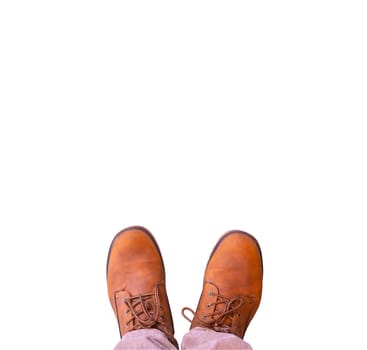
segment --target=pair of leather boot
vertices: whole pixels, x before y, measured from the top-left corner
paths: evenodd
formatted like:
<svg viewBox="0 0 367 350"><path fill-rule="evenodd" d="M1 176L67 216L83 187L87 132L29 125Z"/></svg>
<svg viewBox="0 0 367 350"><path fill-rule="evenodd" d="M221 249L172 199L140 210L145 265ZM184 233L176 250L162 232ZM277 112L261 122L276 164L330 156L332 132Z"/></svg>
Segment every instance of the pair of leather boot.
<svg viewBox="0 0 367 350"><path fill-rule="evenodd" d="M165 284L165 272L163 260L158 246L152 234L143 227L135 226L123 230L116 235L111 244L108 256L107 267L107 281L109 298L117 319L121 336L130 331L149 328L156 328L165 333L170 341L178 348L178 344L174 337L174 327ZM191 328L198 327L204 327L219 332L231 333L242 338L260 303L262 288L263 269L261 251L256 239L244 231L230 231L222 236L214 248L207 264L204 277L202 293L195 312L187 307L182 310L183 316L191 322ZM192 321L186 316L185 311L190 311L193 315Z"/></svg>

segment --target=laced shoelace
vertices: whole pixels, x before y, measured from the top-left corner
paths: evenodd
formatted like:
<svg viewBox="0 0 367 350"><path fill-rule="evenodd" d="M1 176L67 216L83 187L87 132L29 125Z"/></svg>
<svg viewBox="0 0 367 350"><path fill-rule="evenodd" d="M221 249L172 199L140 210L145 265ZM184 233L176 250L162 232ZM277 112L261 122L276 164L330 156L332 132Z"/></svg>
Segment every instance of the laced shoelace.
<svg viewBox="0 0 367 350"><path fill-rule="evenodd" d="M165 325L165 317L161 314L162 306L159 299L158 288L156 288L154 292L126 298L123 300L128 308L125 313L127 314L131 313L131 318L127 321L125 326L128 331L149 328L158 328L165 332L169 332Z"/></svg>
<svg viewBox="0 0 367 350"><path fill-rule="evenodd" d="M214 311L203 315L202 318L198 316L197 317L201 323L208 325L214 330L220 332L230 332L235 314L238 309L244 304L245 300L241 297L237 297L229 298L211 291L209 295L217 297L216 301L211 303L207 305L207 308L214 306ZM181 312L183 317L191 323L193 320L188 317L185 313L187 311L191 312L194 317L196 316L195 312L189 307L184 307ZM250 305L254 298L253 296L246 296L246 300ZM222 305L222 307L217 307L218 305ZM236 314L239 316L241 314Z"/></svg>

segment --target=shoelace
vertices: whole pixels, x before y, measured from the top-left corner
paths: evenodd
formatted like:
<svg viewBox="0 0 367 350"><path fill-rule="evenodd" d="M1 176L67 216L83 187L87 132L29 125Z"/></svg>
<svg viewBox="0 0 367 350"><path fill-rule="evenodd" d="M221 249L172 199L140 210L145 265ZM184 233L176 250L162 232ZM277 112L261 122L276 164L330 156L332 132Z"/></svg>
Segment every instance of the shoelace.
<svg viewBox="0 0 367 350"><path fill-rule="evenodd" d="M213 312L209 313L203 315L203 318L197 316L200 322L209 326L214 330L220 332L224 332L228 333L231 329L235 313L245 302L242 297L237 297L229 298L222 295L218 293L211 292L211 296L217 296L217 301L207 305L208 308L214 306ZM185 311L191 312L194 317L196 316L195 312L189 307L184 307L181 312L183 317L191 323L193 320L186 316ZM254 299L254 296L246 296L246 300L250 305ZM217 305L224 305L218 309Z"/></svg>
<svg viewBox="0 0 367 350"><path fill-rule="evenodd" d="M158 292L158 288L156 288L154 292L136 296L129 297L124 299L125 304L129 307L126 313L131 313L131 318L126 322L126 327L129 331L147 328L158 328L164 332L168 332L168 331L165 325L165 317L161 314L162 306L160 303Z"/></svg>

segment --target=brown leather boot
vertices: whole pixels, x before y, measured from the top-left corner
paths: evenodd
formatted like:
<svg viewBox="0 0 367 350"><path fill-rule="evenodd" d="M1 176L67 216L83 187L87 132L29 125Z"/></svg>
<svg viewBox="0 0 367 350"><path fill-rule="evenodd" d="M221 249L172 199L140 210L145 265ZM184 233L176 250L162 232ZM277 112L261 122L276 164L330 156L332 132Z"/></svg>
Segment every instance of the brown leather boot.
<svg viewBox="0 0 367 350"><path fill-rule="evenodd" d="M174 337L174 329L170 307L166 291L165 280L165 271L163 262L158 245L150 232L142 227L130 227L118 233L113 240L110 247L107 264L107 279L108 291L110 302L117 318L121 336L130 331L149 328L155 328L164 332L172 343L178 348L178 344Z"/></svg>
<svg viewBox="0 0 367 350"><path fill-rule="evenodd" d="M203 289L195 314L190 308L184 308L182 311L183 316L191 322L191 329L197 327L205 327L220 332L232 333L242 338L251 320L255 314L260 303L262 288L262 283L263 271L261 251L256 239L247 233L240 231L230 231L221 237L211 254L205 271ZM190 311L195 315L192 321L185 314L186 309Z"/></svg>

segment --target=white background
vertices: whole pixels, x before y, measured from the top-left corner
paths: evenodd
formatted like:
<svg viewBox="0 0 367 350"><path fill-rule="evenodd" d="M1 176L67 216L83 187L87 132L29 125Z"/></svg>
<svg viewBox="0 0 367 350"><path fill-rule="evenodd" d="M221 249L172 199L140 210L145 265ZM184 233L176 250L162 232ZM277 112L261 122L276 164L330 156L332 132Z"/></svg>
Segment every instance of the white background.
<svg viewBox="0 0 367 350"><path fill-rule="evenodd" d="M119 230L133 224L144 225L156 236L165 259L168 290L179 341L190 325L179 315L183 305L195 308L200 294L203 273L209 253L219 237L230 228L243 229L255 235L262 247L265 267L263 301L245 336L255 350L286 349L366 349L365 327L366 323L366 179L367 15L365 1L262 1L254 2L150 1L2 1L0 5L0 270L1 275L0 312L0 349L112 349L118 340L118 328L106 294L105 264L110 241Z"/></svg>

